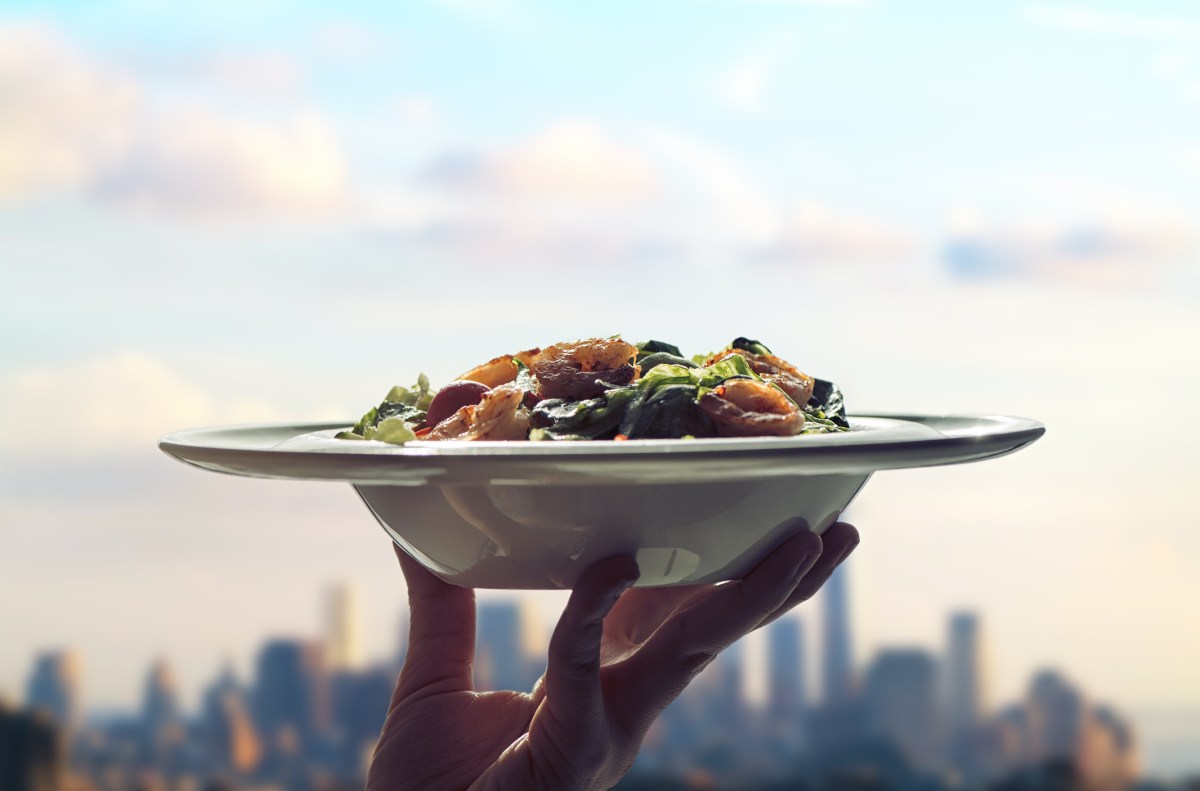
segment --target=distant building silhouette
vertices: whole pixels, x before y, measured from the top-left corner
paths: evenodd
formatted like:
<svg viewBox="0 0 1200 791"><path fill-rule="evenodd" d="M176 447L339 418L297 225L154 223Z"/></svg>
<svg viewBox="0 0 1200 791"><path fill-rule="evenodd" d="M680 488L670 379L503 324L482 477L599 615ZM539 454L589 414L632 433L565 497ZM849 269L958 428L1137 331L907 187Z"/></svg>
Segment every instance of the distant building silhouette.
<svg viewBox="0 0 1200 791"><path fill-rule="evenodd" d="M244 691L235 679L231 670L227 668L205 693L201 718L201 729L205 754L210 768L215 775L226 778L234 778L248 775L256 769L262 757L263 746L251 716Z"/></svg>
<svg viewBox="0 0 1200 791"><path fill-rule="evenodd" d="M161 659L152 665L147 675L144 690L141 722L143 759L147 764L158 767L169 767L173 762L173 754L179 751L186 739L178 698L177 684L169 665Z"/></svg>
<svg viewBox="0 0 1200 791"><path fill-rule="evenodd" d="M953 613L949 621L946 667L946 681L948 724L953 730L968 731L979 725L985 711L985 684L982 641L978 616L973 613Z"/></svg>
<svg viewBox="0 0 1200 791"><path fill-rule="evenodd" d="M29 709L45 711L58 727L70 735L81 722L81 686L82 664L79 655L72 651L59 651L41 654L36 658L33 671L27 686L26 704Z"/></svg>
<svg viewBox="0 0 1200 791"><path fill-rule="evenodd" d="M333 758L337 775L365 782L367 765L387 714L390 701L396 682L395 670L390 665L377 669L359 672L344 672L335 675L332 682L333 721L335 728L336 754Z"/></svg>
<svg viewBox="0 0 1200 791"><path fill-rule="evenodd" d="M826 708L837 708L850 703L854 691L853 678L853 663L847 583L845 566L839 566L831 576L821 593L823 624L823 661L821 669L823 702Z"/></svg>
<svg viewBox="0 0 1200 791"><path fill-rule="evenodd" d="M788 720L801 721L807 709L806 679L806 665L804 661L803 627L798 619L791 617L782 617L766 627L767 647L768 713L771 720L776 722Z"/></svg>
<svg viewBox="0 0 1200 791"><path fill-rule="evenodd" d="M321 644L291 640L278 640L267 643L258 657L253 710L257 722L269 746L283 745L303 751L312 749L321 733L327 728L329 720L328 679Z"/></svg>
<svg viewBox="0 0 1200 791"><path fill-rule="evenodd" d="M356 587L348 582L331 587L327 593L325 604L325 646L327 666L331 671L357 669L363 665L362 628L359 595Z"/></svg>
<svg viewBox="0 0 1200 791"><path fill-rule="evenodd" d="M478 606L476 643L476 684L479 689L507 689L529 691L536 680L540 669L535 667L525 652L523 638L529 626L526 622L528 614L522 603L515 600L481 602Z"/></svg>
<svg viewBox="0 0 1200 791"><path fill-rule="evenodd" d="M983 644L978 615L967 612L951 614L949 621L945 669L946 707L950 760L969 784L978 783L982 769L979 765L978 754L981 742L990 738L980 732L986 710Z"/></svg>
<svg viewBox="0 0 1200 791"><path fill-rule="evenodd" d="M937 689L937 667L934 657L922 650L886 650L880 652L867 672L863 688L863 707L865 734L870 739L888 742L896 746L913 766L925 770L937 769L941 761L941 733Z"/></svg>
<svg viewBox="0 0 1200 791"><path fill-rule="evenodd" d="M1083 695L1077 688L1055 671L1043 670L1033 677L1027 701L1028 723L1027 737L1028 757L1033 763L1042 764L1057 760L1073 760L1079 755L1085 724L1086 710Z"/></svg>
<svg viewBox="0 0 1200 791"><path fill-rule="evenodd" d="M61 791L66 777L65 754L62 735L49 711L45 708L34 711L18 711L0 702L0 789L16 791Z"/></svg>

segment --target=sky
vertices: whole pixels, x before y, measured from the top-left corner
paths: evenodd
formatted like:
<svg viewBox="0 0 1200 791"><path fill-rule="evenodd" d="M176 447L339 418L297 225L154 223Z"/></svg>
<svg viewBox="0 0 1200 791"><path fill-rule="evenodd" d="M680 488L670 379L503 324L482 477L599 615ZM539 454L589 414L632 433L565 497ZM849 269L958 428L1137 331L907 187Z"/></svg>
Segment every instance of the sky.
<svg viewBox="0 0 1200 791"><path fill-rule="evenodd" d="M625 6L490 0L423 0L393 5L213 1L200 7L157 2L7 3L0 7L0 516L0 693L20 698L35 650L72 645L85 655L87 704L99 708L134 706L151 659L169 657L192 700L226 660L247 674L260 641L271 634L316 634L321 591L334 580L355 579L365 593L370 652L380 658L393 648L404 590L384 537L347 487L225 478L188 469L158 453L154 440L179 427L274 420L354 419L385 392L425 371L438 383L503 352L591 334L664 339L700 353L742 335L759 338L804 369L840 382L853 412L1012 413L1045 421L1046 438L1017 455L978 465L877 474L850 512L865 538L852 566L860 657L884 645L939 646L950 609L978 609L988 635L995 704L1020 696L1033 669L1060 666L1094 696L1130 710L1200 707L1199 513L1190 412L1200 396L1200 11L1186 1L1130 3L658 0ZM550 624L563 595L531 594Z"/></svg>

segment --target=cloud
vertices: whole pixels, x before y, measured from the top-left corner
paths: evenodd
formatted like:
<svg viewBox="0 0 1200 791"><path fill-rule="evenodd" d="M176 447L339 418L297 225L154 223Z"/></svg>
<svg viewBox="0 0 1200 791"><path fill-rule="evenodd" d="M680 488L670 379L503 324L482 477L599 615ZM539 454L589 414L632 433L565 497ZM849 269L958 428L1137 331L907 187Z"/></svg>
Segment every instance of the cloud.
<svg viewBox="0 0 1200 791"><path fill-rule="evenodd" d="M438 106L428 97L420 95L404 97L397 102L397 109L402 119L411 124L425 125L437 121L439 116Z"/></svg>
<svg viewBox="0 0 1200 791"><path fill-rule="evenodd" d="M346 20L323 25L312 32L312 43L317 53L332 61L347 63L356 63L370 59L386 49L395 49L397 45L394 41L388 42L379 30L356 22Z"/></svg>
<svg viewBox="0 0 1200 791"><path fill-rule="evenodd" d="M914 244L906 234L866 218L841 215L808 201L790 209L760 189L735 157L704 141L663 128L625 129L619 138L595 125L579 121L558 122L514 147L487 152L459 151L436 158L412 190L374 190L362 202L372 228L406 242L478 261L552 261L583 266L599 261L611 266L677 262L686 259L716 263L733 261L810 262L893 258L910 250Z"/></svg>
<svg viewBox="0 0 1200 791"><path fill-rule="evenodd" d="M126 206L192 216L242 216L248 213L323 216L338 212L347 204L346 167L330 126L315 113L301 114L282 124L266 124L229 119L202 107L163 113L146 127L140 140L117 164L98 177L92 193L102 201Z"/></svg>
<svg viewBox="0 0 1200 791"><path fill-rule="evenodd" d="M1194 238L1191 228L1176 222L1143 218L1097 218L1067 224L1027 223L988 225L975 218L962 218L957 229L952 229L942 251L943 261L953 274L969 278L1028 275L1058 277L1088 281L1124 281L1134 278L1150 279L1161 264L1179 261L1194 250Z"/></svg>
<svg viewBox="0 0 1200 791"><path fill-rule="evenodd" d="M0 25L0 184L0 200L17 201L48 192L75 191L100 201L185 215L222 216L298 215L308 217L339 212L346 203L346 169L340 147L329 124L317 113L303 110L275 120L247 120L226 115L211 107L174 108L152 99L135 78L84 57L49 26ZM286 60L269 54L208 63L230 80L240 73L263 89L283 89L295 76Z"/></svg>
<svg viewBox="0 0 1200 791"><path fill-rule="evenodd" d="M775 239L757 251L755 257L768 262L822 262L855 260L868 261L894 260L910 254L917 248L917 239L904 231L867 218L836 213L817 203L803 203L787 214Z"/></svg>
<svg viewBox="0 0 1200 791"><path fill-rule="evenodd" d="M762 106L768 83L772 70L772 65L764 57L755 57L737 63L727 73L720 77L717 83L717 94L727 104L735 109L743 110L756 109Z"/></svg>
<svg viewBox="0 0 1200 791"><path fill-rule="evenodd" d="M193 385L163 363L138 352L129 351L81 361L12 372L0 379L0 454L67 459L96 457L118 451L152 448L157 439L171 431L193 426L260 421L278 418L269 407L254 402L218 399Z"/></svg>
<svg viewBox="0 0 1200 791"><path fill-rule="evenodd" d="M0 200L14 200L46 188L77 188L90 182L96 174L127 151L136 133L136 113L142 99L140 87L131 78L88 62L50 27L30 24L0 24Z"/></svg>
<svg viewBox="0 0 1200 791"><path fill-rule="evenodd" d="M1200 24L1179 19L1142 13L1110 11L1079 5L1035 5L1025 9L1025 17L1036 24L1077 32L1135 37L1171 41L1190 41L1200 39Z"/></svg>
<svg viewBox="0 0 1200 791"><path fill-rule="evenodd" d="M455 190L531 197L614 200L634 200L648 197L655 192L658 180L655 171L641 153L613 142L597 125L577 120L565 120L554 123L523 144L503 150L488 152L455 151L442 155L425 172L427 183Z"/></svg>
<svg viewBox="0 0 1200 791"><path fill-rule="evenodd" d="M199 75L215 82L228 91L260 99L290 99L299 95L304 79L304 70L295 59L282 52L256 52L240 53L229 52L217 54L203 59L195 66Z"/></svg>

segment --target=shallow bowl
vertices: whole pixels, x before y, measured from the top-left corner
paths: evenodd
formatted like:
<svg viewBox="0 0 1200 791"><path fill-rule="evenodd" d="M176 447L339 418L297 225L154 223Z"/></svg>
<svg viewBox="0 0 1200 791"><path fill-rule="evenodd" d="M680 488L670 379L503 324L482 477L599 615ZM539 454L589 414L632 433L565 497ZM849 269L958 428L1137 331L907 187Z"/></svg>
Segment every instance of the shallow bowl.
<svg viewBox="0 0 1200 791"><path fill-rule="evenodd" d="M852 415L850 433L779 438L552 442L413 442L401 447L374 442L334 440L342 425L267 425L186 430L164 437L159 447L182 461L217 472L264 477L350 482L392 540L441 578L459 585L486 588L569 588L588 563L618 553L634 553L641 569L640 587L700 583L740 578L778 544L801 529L821 533L834 523L875 471L976 461L1010 453L1036 440L1045 430L1036 420L998 416Z"/></svg>

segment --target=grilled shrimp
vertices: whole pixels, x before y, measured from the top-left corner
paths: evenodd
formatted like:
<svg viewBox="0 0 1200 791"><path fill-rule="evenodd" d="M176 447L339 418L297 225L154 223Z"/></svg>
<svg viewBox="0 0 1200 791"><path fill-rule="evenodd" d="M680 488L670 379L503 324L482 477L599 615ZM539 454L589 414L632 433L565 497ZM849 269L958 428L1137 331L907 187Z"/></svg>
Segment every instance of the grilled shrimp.
<svg viewBox="0 0 1200 791"><path fill-rule="evenodd" d="M637 352L636 347L620 339L594 339L555 344L546 348L532 360L530 367L538 383L540 396L545 399L556 398L580 400L601 395L608 387L628 384L638 376L640 369L634 362Z"/></svg>
<svg viewBox="0 0 1200 791"><path fill-rule="evenodd" d="M502 355L476 367L456 378L458 380L468 380L478 382L492 388L515 381L518 370L513 360L519 361L528 367L540 350L536 348L509 355Z"/></svg>
<svg viewBox="0 0 1200 791"><path fill-rule="evenodd" d="M761 355L742 349L731 349L716 353L706 361L705 365L710 365L733 354L741 355L747 362L752 370L767 382L776 384L782 389L800 406L806 405L812 395L815 382L813 377L801 372L788 362L774 355Z"/></svg>
<svg viewBox="0 0 1200 791"><path fill-rule="evenodd" d="M791 436L799 433L804 424L804 414L788 396L768 383L749 379L731 379L700 397L700 408L711 417L716 426L720 436Z"/></svg>
<svg viewBox="0 0 1200 791"><path fill-rule="evenodd" d="M523 407L524 391L511 383L496 387L487 392L478 404L465 406L433 427L426 440L523 440L527 438L529 427L529 410Z"/></svg>

